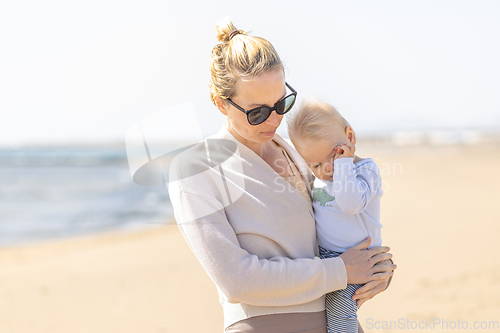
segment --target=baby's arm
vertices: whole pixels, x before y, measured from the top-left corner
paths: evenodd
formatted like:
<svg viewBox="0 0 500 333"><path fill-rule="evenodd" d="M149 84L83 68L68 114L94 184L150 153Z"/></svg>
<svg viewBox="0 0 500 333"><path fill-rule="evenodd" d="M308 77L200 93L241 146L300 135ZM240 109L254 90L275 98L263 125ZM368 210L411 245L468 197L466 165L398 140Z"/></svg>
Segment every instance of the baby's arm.
<svg viewBox="0 0 500 333"><path fill-rule="evenodd" d="M361 213L365 209L372 199L378 192L381 186L381 180L378 169L374 163L370 164L370 168L361 167L356 170L354 163L354 146L343 145L339 152L339 156L334 160L333 191L336 202L344 213L350 215Z"/></svg>

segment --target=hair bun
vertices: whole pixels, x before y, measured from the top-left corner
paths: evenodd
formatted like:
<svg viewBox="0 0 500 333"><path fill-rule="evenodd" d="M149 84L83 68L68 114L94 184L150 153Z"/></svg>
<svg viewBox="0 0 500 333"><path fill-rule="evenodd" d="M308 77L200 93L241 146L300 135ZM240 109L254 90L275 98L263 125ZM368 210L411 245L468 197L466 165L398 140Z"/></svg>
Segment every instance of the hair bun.
<svg viewBox="0 0 500 333"><path fill-rule="evenodd" d="M217 39L218 41L226 43L230 41L233 37L239 34L241 34L245 35L244 31L240 30L237 29L233 24L228 17L225 17L216 27Z"/></svg>
<svg viewBox="0 0 500 333"><path fill-rule="evenodd" d="M229 40L230 40L235 36L239 34L243 34L243 31L237 30L235 30L231 32L229 36Z"/></svg>

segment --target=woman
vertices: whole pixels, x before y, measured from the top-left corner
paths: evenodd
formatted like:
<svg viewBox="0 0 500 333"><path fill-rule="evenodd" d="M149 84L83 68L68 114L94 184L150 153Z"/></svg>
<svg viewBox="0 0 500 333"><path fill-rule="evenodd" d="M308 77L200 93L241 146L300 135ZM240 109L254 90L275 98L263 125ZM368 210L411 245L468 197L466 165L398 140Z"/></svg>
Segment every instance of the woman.
<svg viewBox="0 0 500 333"><path fill-rule="evenodd" d="M386 288L395 268L391 262L387 247L377 247L367 250L369 239L348 250L338 258L319 259L310 193L312 174L296 151L275 133L285 114L294 104L296 93L285 81L283 65L272 45L265 39L248 36L227 21L216 28L220 43L213 49L211 63L211 99L228 121L220 132L176 157L171 166L169 190L176 219L182 233L193 251L217 287L224 313L224 332L307 332L326 333L324 295L331 291L345 288L347 283L367 283L364 293L357 295L361 304Z"/></svg>

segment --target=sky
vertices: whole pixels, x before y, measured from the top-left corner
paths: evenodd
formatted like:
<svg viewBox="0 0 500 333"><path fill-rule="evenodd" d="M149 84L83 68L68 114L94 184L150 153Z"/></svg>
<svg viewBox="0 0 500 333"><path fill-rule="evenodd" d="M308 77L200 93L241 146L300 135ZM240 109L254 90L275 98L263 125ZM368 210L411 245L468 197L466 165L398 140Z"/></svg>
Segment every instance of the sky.
<svg viewBox="0 0 500 333"><path fill-rule="evenodd" d="M140 126L154 140L188 140L205 137L218 131L226 119L210 102L208 89L210 52L216 44L215 25L227 15L237 28L269 40L277 50L286 68L286 79L298 92L299 101L305 97L318 97L334 105L353 126L358 135L384 134L396 131L435 129L500 129L500 42L500 1L395 1L362 0L330 1L88 1L19 1L1 0L0 5L0 147L53 144L94 144L104 142L122 142ZM282 123L278 133L286 137L286 124Z"/></svg>

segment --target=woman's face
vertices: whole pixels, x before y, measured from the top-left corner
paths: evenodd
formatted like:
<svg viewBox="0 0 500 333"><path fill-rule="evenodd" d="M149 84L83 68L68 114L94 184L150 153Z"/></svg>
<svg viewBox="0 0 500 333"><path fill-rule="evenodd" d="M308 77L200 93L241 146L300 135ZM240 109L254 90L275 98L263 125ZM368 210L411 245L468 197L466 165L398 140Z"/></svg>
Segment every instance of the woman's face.
<svg viewBox="0 0 500 333"><path fill-rule="evenodd" d="M244 78L239 78L235 86L236 93L230 100L246 110L250 110L257 107L262 106L272 107L281 99L285 96L286 92L284 74L281 70L265 72L256 77ZM219 110L226 115L228 123L228 131L241 142L249 147L268 142L273 138L276 131L282 121L283 115L278 115L274 110L267 120L258 125L252 125L248 123L246 114L229 103L224 103L220 102L218 105Z"/></svg>

